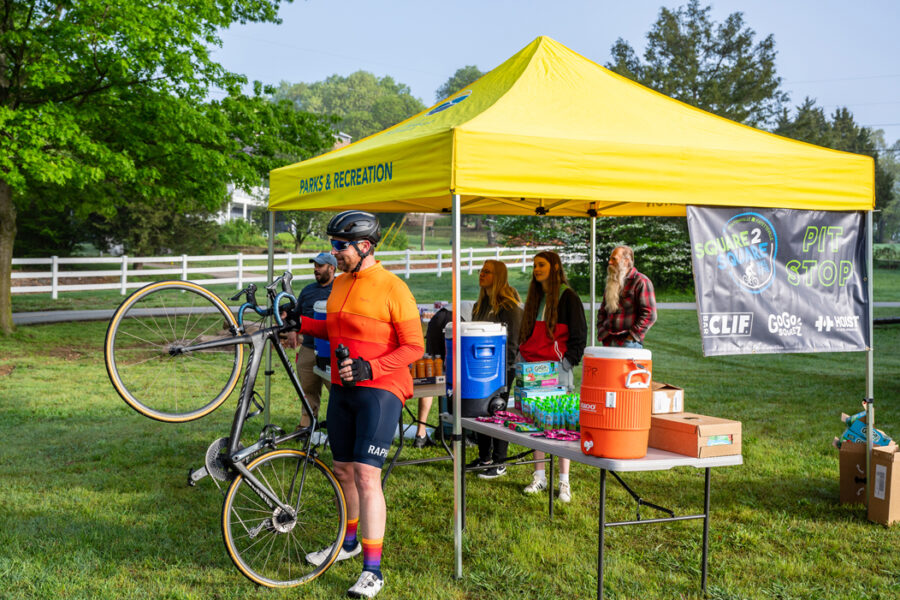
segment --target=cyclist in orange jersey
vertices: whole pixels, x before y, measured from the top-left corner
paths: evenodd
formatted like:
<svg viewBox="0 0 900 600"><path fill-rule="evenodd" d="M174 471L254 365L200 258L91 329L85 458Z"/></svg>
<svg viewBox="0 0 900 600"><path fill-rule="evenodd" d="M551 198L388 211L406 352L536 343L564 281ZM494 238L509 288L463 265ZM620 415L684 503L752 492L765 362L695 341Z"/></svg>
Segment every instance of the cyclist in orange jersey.
<svg viewBox="0 0 900 600"><path fill-rule="evenodd" d="M335 279L327 304L326 321L302 319L299 329L301 333L329 339L331 347L331 389L327 411L328 435L334 459L333 468L345 492L348 514L348 525L344 543L336 560L345 560L363 552L363 570L358 580L347 592L352 597L373 598L384 586L384 577L381 570L381 552L386 520L386 507L381 485L381 472L405 401L413 395L413 384L408 365L423 355L424 345L420 317L414 297L403 280L387 270L373 256L374 249L380 238L380 228L375 215L350 209L331 218L327 230L341 275ZM310 563L318 565L330 554L330 547L305 556ZM334 353L341 345L349 349L349 357L339 360Z"/></svg>

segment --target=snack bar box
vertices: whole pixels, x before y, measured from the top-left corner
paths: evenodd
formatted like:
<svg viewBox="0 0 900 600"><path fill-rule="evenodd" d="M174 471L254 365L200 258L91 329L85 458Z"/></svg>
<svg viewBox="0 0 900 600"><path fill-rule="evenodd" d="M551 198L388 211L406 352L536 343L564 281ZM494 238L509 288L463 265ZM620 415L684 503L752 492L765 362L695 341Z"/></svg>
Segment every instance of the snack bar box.
<svg viewBox="0 0 900 600"><path fill-rule="evenodd" d="M531 387L556 386L558 382L558 378L559 362L545 361L543 362L521 362L515 364L516 384L519 387Z"/></svg>
<svg viewBox="0 0 900 600"><path fill-rule="evenodd" d="M522 410L522 400L525 398L537 399L542 398L549 398L567 394L568 392L567 388L563 386L544 386L546 387L534 388L515 387L514 395L515 409Z"/></svg>
<svg viewBox="0 0 900 600"><path fill-rule="evenodd" d="M684 409L684 390L670 384L652 381L651 385L652 395L652 414L681 413Z"/></svg>
<svg viewBox="0 0 900 600"><path fill-rule="evenodd" d="M845 441L840 445L839 460L839 495L841 504L866 504L866 442L860 443Z"/></svg>
<svg viewBox="0 0 900 600"><path fill-rule="evenodd" d="M741 422L691 413L681 413L652 415L648 446L697 458L702 458L741 454Z"/></svg>
<svg viewBox="0 0 900 600"><path fill-rule="evenodd" d="M886 447L874 447L871 454L872 484L872 489L868 507L868 520L888 525L900 520L900 453L896 444L892 443Z"/></svg>

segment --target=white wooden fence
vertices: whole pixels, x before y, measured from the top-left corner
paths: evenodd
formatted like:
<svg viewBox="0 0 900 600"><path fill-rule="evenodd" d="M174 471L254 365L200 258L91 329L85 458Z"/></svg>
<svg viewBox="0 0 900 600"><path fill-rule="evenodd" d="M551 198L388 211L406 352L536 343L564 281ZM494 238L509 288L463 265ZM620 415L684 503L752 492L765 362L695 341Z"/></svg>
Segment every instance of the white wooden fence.
<svg viewBox="0 0 900 600"><path fill-rule="evenodd" d="M235 289L242 289L247 282L267 282L267 254L239 254L201 256L113 257L12 259L12 294L35 293L51 293L53 299L57 299L60 292L118 289L123 296L129 289L141 287L150 281L166 279L177 279L205 284L235 284ZM412 274L436 274L438 278L452 271L452 254L450 249L431 250L377 251L377 257L385 267L408 278ZM559 249L551 246L525 247L468 248L461 251L462 270L471 275L487 259L502 260L509 269L520 268L524 272L531 264L535 254L546 249ZM290 270L298 281L314 279L310 259L319 253L280 253L275 255L275 274ZM85 265L99 267L91 270L83 270ZM33 285L14 285L24 280ZM79 264L77 269L65 268ZM18 270L24 267L36 270ZM206 275L200 279L194 275Z"/></svg>

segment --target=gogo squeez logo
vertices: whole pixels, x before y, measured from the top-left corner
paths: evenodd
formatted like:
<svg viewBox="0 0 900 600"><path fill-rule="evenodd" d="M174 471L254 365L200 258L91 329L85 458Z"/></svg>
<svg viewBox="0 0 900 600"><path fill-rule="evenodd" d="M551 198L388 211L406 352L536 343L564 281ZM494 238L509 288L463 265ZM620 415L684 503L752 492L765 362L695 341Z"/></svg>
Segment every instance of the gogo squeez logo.
<svg viewBox="0 0 900 600"><path fill-rule="evenodd" d="M697 257L701 259L706 256L715 257L718 269L729 272L736 283L748 292L759 293L768 288L774 280L774 262L777 252L777 234L771 223L760 214L749 212L736 215L727 221L723 227L722 236L695 244L694 251Z"/></svg>

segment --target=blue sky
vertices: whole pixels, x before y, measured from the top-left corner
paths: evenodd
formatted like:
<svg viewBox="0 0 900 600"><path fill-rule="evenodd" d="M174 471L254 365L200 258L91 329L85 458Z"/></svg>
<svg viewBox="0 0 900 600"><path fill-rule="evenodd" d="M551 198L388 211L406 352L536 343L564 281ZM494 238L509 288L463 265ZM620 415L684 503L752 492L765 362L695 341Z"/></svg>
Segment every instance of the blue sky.
<svg viewBox="0 0 900 600"><path fill-rule="evenodd" d="M266 83L316 81L334 74L346 75L360 69L391 77L410 86L412 93L430 105L435 101L435 90L461 66L476 64L483 72L494 68L538 36L546 34L601 65L608 61L610 46L621 36L642 54L647 32L656 19L663 2L640 0L559 0L538 2L529 0L429 1L300 0L281 6L282 25L240 25L222 33L223 45L214 55L225 67ZM860 124L884 130L888 145L900 138L900 0L743 0L712 0L712 18L719 23L731 12L744 12L745 23L757 32L756 40L773 33L778 53L777 70L794 106L810 95L830 114L837 106L847 106ZM669 9L685 4L685 0L664 3Z"/></svg>

